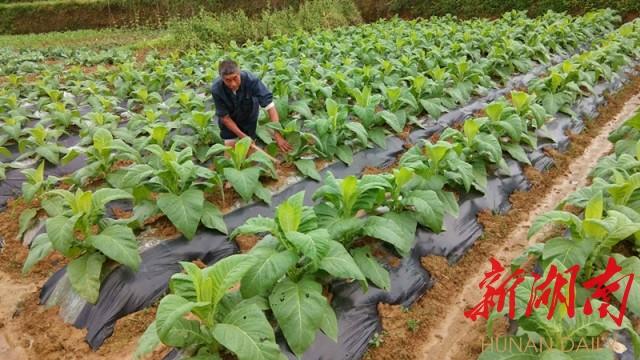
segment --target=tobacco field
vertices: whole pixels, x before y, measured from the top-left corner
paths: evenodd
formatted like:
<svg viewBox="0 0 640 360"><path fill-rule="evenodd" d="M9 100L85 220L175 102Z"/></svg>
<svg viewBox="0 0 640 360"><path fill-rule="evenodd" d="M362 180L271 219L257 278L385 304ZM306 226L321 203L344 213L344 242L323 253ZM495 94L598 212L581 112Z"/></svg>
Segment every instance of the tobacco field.
<svg viewBox="0 0 640 360"><path fill-rule="evenodd" d="M626 22L612 10L603 9L576 16L552 12L533 18L515 10L495 19L460 20L454 16L409 20L394 18L361 25L272 37L260 41L179 52L147 51L141 57L122 49L0 49L0 358L15 359L483 359L599 360L640 359L640 19ZM272 91L281 123L273 123L261 112L257 136L266 153L250 151L250 138L225 147L219 132L210 90L220 60L228 56L263 80ZM505 273L525 268L517 288L500 308L496 294L491 309L478 306L486 289L478 286L501 265ZM573 275L574 291L541 283L560 274ZM271 133L279 131L294 149L287 154L279 153ZM500 341L539 344L552 338L554 347L501 347ZM598 349L565 348L566 343L598 339ZM536 295L540 300L533 310L527 306Z"/></svg>

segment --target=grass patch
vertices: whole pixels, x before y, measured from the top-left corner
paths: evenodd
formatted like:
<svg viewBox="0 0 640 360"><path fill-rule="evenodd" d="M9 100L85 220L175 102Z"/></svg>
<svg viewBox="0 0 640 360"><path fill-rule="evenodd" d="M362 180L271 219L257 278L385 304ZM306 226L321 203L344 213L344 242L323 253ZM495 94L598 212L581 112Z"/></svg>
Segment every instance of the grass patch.
<svg viewBox="0 0 640 360"><path fill-rule="evenodd" d="M118 47L132 47L143 46L147 43L151 43L161 38L167 34L166 30L154 29L108 29L94 30L80 30L61 32L54 32L39 34L11 35L0 35L0 42L3 46L18 49L31 49L56 47L77 48L90 48L94 49Z"/></svg>

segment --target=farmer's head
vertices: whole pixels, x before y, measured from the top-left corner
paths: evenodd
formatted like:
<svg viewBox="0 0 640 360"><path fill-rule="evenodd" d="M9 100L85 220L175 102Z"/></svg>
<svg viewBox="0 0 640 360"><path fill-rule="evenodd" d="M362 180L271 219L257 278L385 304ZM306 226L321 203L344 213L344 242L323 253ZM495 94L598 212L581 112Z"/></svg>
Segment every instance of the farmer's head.
<svg viewBox="0 0 640 360"><path fill-rule="evenodd" d="M227 59L220 62L218 72L219 70L219 75L223 80L224 84L232 91L234 92L238 90L240 86L241 82L240 70L237 63L229 59Z"/></svg>

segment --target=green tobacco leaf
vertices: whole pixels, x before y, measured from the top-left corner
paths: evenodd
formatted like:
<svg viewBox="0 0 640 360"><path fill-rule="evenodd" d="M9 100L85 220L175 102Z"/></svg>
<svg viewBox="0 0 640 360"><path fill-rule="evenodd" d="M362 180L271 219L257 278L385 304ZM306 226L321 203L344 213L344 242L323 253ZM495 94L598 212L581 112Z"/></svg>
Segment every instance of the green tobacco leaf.
<svg viewBox="0 0 640 360"><path fill-rule="evenodd" d="M603 194L602 191L599 191L589 200L586 206L585 211L585 219L601 219L603 214L604 206Z"/></svg>
<svg viewBox="0 0 640 360"><path fill-rule="evenodd" d="M272 195L270 191L265 187L260 184L259 183L255 190L254 195L268 205L271 206L271 201Z"/></svg>
<svg viewBox="0 0 640 360"><path fill-rule="evenodd" d="M523 147L519 144L507 143L502 143L501 145L504 150L509 153L510 156L517 161L524 164L531 165L530 161L526 154Z"/></svg>
<svg viewBox="0 0 640 360"><path fill-rule="evenodd" d="M30 208L25 210L20 214L19 219L19 230L17 236L18 241L21 241L23 235L28 228L32 225L34 220L37 213L37 209Z"/></svg>
<svg viewBox="0 0 640 360"><path fill-rule="evenodd" d="M304 192L299 192L289 198L276 208L276 218L283 232L293 232L297 231L302 220L303 202Z"/></svg>
<svg viewBox="0 0 640 360"><path fill-rule="evenodd" d="M560 109L564 103L563 97L559 94L553 94L549 93L543 97L542 104L544 108L548 114L555 115Z"/></svg>
<svg viewBox="0 0 640 360"><path fill-rule="evenodd" d="M271 360L280 359L281 353L279 348L275 342L275 337L272 326L258 306L254 304L240 304L224 318L223 322L216 325L213 329L212 333L215 339L226 348L236 354L239 360Z"/></svg>
<svg viewBox="0 0 640 360"><path fill-rule="evenodd" d="M256 248L249 253L256 259L256 263L242 278L240 290L244 298L250 298L257 295L263 295L275 285L298 260L298 256L290 250L280 251L270 248Z"/></svg>
<svg viewBox="0 0 640 360"><path fill-rule="evenodd" d="M374 143L381 148L386 148L386 135L384 129L379 127L375 127L377 128L369 129L368 134L370 140Z"/></svg>
<svg viewBox="0 0 640 360"><path fill-rule="evenodd" d="M321 255L319 250L316 245L312 237L307 234L302 233L293 231L285 233L287 240L291 242L298 252L311 259L316 263L320 261Z"/></svg>
<svg viewBox="0 0 640 360"><path fill-rule="evenodd" d="M388 217L369 216L363 229L363 233L368 236L385 241L393 245L397 249L401 256L407 256L415 240L415 219L412 233L411 228L402 228L395 220Z"/></svg>
<svg viewBox="0 0 640 360"><path fill-rule="evenodd" d="M418 190L410 192L405 201L407 205L413 206L415 209L415 214L417 219L420 224L429 228L433 231L437 233L441 232L443 223L444 213L444 205L434 191L428 190Z"/></svg>
<svg viewBox="0 0 640 360"><path fill-rule="evenodd" d="M513 104L518 111L522 111L529 102L530 95L525 92L519 91L512 91L511 94L511 100Z"/></svg>
<svg viewBox="0 0 640 360"><path fill-rule="evenodd" d="M302 174L315 180L320 182L321 178L319 173L316 168L315 163L312 159L301 159L294 162L295 166Z"/></svg>
<svg viewBox="0 0 640 360"><path fill-rule="evenodd" d="M362 145L363 144L365 147L368 143L368 135L367 131L362 124L355 122L348 122L345 126L353 132L356 136Z"/></svg>
<svg viewBox="0 0 640 360"><path fill-rule="evenodd" d="M371 253L370 247L366 246L352 250L353 259L359 267L365 277L378 287L384 290L390 290L391 286L389 273L376 259Z"/></svg>
<svg viewBox="0 0 640 360"><path fill-rule="evenodd" d="M446 213L447 213L454 217L457 217L459 213L459 206L455 195L453 192L445 191L438 191L437 194L443 205Z"/></svg>
<svg viewBox="0 0 640 360"><path fill-rule="evenodd" d="M56 165L59 163L59 154L58 149L55 144L43 144L45 145L38 146L35 151L39 155L44 158L49 162Z"/></svg>
<svg viewBox="0 0 640 360"><path fill-rule="evenodd" d="M104 229L100 234L89 236L86 241L111 259L130 268L135 271L138 270L141 260L138 250L138 243L133 232L129 227L121 225L114 225Z"/></svg>
<svg viewBox="0 0 640 360"><path fill-rule="evenodd" d="M584 308L577 308L574 317L564 319L564 336L575 339L582 337L596 337L608 331L626 329L629 331L634 348L634 351L638 351L640 344L640 338L633 328L632 324L628 318L624 317L621 326L618 326L612 318L619 316L619 310L611 305L607 307L610 314L602 318L597 310L603 303L598 300L591 300L591 304L594 311L589 315L584 314Z"/></svg>
<svg viewBox="0 0 640 360"><path fill-rule="evenodd" d="M274 315L290 347L297 356L301 356L314 342L317 331L323 323L323 318L325 315L327 300L322 295L322 286L318 283L309 279L304 279L296 283L287 278L280 282L274 289L272 293L269 297L269 302Z"/></svg>
<svg viewBox="0 0 640 360"><path fill-rule="evenodd" d="M581 231L581 220L576 216L570 213L562 211L556 211L554 210L541 215L537 217L533 222L528 232L528 236L529 238L538 232L546 225L550 223L558 223L563 224L569 227L573 232L578 233Z"/></svg>
<svg viewBox="0 0 640 360"><path fill-rule="evenodd" d="M229 288L237 284L244 276L255 264L257 259L245 254L238 254L229 256L219 261L212 266L206 268L201 272L204 279L211 284L201 289L200 299L205 300L215 305L220 301ZM209 295L204 296L205 293Z"/></svg>
<svg viewBox="0 0 640 360"><path fill-rule="evenodd" d="M93 136L93 146L96 150L101 151L105 150L109 148L113 141L113 137L110 131L104 128L98 128Z"/></svg>
<svg viewBox="0 0 640 360"><path fill-rule="evenodd" d="M129 193L125 191L120 189L106 188L102 188L93 193L93 206L98 209L102 209L108 203L115 200L126 199L133 199L133 196Z"/></svg>
<svg viewBox="0 0 640 360"><path fill-rule="evenodd" d="M195 234L202 215L204 204L204 196L201 190L193 189L189 189L179 196L171 193L163 193L158 196L157 200L157 204L160 209L187 239L192 239Z"/></svg>
<svg viewBox="0 0 640 360"><path fill-rule="evenodd" d="M321 322L320 327L324 334L335 342L337 342L338 334L339 330L338 329L338 324L337 317L334 310L328 302L325 303L324 315Z"/></svg>
<svg viewBox="0 0 640 360"><path fill-rule="evenodd" d="M152 352L159 346L161 342L159 338L157 332L156 323L154 320L149 326L140 338L134 355L134 359L137 360L141 359L147 354Z"/></svg>
<svg viewBox="0 0 640 360"><path fill-rule="evenodd" d="M277 231L277 226L275 220L268 218L263 217L259 215L259 216L252 218L248 219L244 224L234 229L229 238L234 238L240 234L253 234L266 232L273 233Z"/></svg>
<svg viewBox="0 0 640 360"><path fill-rule="evenodd" d="M421 99L420 102L423 108L432 118L436 119L440 117L443 112L447 110L446 108L437 102L433 99Z"/></svg>
<svg viewBox="0 0 640 360"><path fill-rule="evenodd" d="M586 239L576 240L559 237L548 240L545 244L542 254L543 259L550 261L556 259L568 268L577 264L584 264L593 250L594 243Z"/></svg>
<svg viewBox="0 0 640 360"><path fill-rule="evenodd" d="M53 251L53 247L46 233L42 233L36 237L31 245L29 252L22 269L22 273L26 274L34 265Z"/></svg>
<svg viewBox="0 0 640 360"><path fill-rule="evenodd" d="M337 147L336 152L337 157L346 164L349 165L352 163L353 159L353 151L349 146L345 145L341 145Z"/></svg>
<svg viewBox="0 0 640 360"><path fill-rule="evenodd" d="M59 215L63 212L65 200L59 196L50 196L45 198L41 200L41 204L42 208L46 211L49 217L54 217Z"/></svg>
<svg viewBox="0 0 640 360"><path fill-rule="evenodd" d="M399 133L403 131L403 127L401 123L396 114L386 110L384 110L380 112L376 115L382 117L387 124L388 125L397 133Z"/></svg>
<svg viewBox="0 0 640 360"><path fill-rule="evenodd" d="M250 201L259 184L260 168L255 167L239 170L232 168L224 168L224 177L228 180L239 195L246 201Z"/></svg>
<svg viewBox="0 0 640 360"><path fill-rule="evenodd" d="M346 279L365 280L365 277L360 270L360 269L354 260L341 243L331 240L329 242L329 251L320 261L319 267L335 277Z"/></svg>
<svg viewBox="0 0 640 360"><path fill-rule="evenodd" d="M61 215L47 219L46 226L47 234L49 234L49 238L54 248L67 256L69 255L69 251L74 241L74 235L73 231L77 221L80 217L80 215L75 215L71 218Z"/></svg>
<svg viewBox="0 0 640 360"><path fill-rule="evenodd" d="M177 347L184 347L199 342L206 343L208 340L205 335L201 333L198 321L184 319L184 316L191 312L194 308L207 305L207 302L191 302L179 296L173 294L169 294L164 297L159 304L156 316L156 325L158 337L164 344Z"/></svg>
<svg viewBox="0 0 640 360"><path fill-rule="evenodd" d="M89 302L95 304L98 299L101 279L100 278L103 264L106 260L105 256L98 252L95 252L86 254L70 262L67 268L67 272L71 284L76 293Z"/></svg>
<svg viewBox="0 0 640 360"><path fill-rule="evenodd" d="M217 230L224 234L228 234L228 231L221 212L216 206L212 204L208 201L204 201L203 210L202 214L201 219L202 224L208 228Z"/></svg>

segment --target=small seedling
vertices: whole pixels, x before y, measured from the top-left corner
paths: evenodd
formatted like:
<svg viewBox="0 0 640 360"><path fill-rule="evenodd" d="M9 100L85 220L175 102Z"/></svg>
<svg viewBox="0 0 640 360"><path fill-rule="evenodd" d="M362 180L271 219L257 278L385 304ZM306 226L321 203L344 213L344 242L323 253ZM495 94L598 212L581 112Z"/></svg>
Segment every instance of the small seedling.
<svg viewBox="0 0 640 360"><path fill-rule="evenodd" d="M384 342L383 338L384 334L380 334L377 332L375 332L371 340L369 340L369 345L374 347L377 348L381 346Z"/></svg>
<svg viewBox="0 0 640 360"><path fill-rule="evenodd" d="M411 319L407 320L407 325L408 329L412 332L414 332L417 330L420 323L420 321L415 319Z"/></svg>

